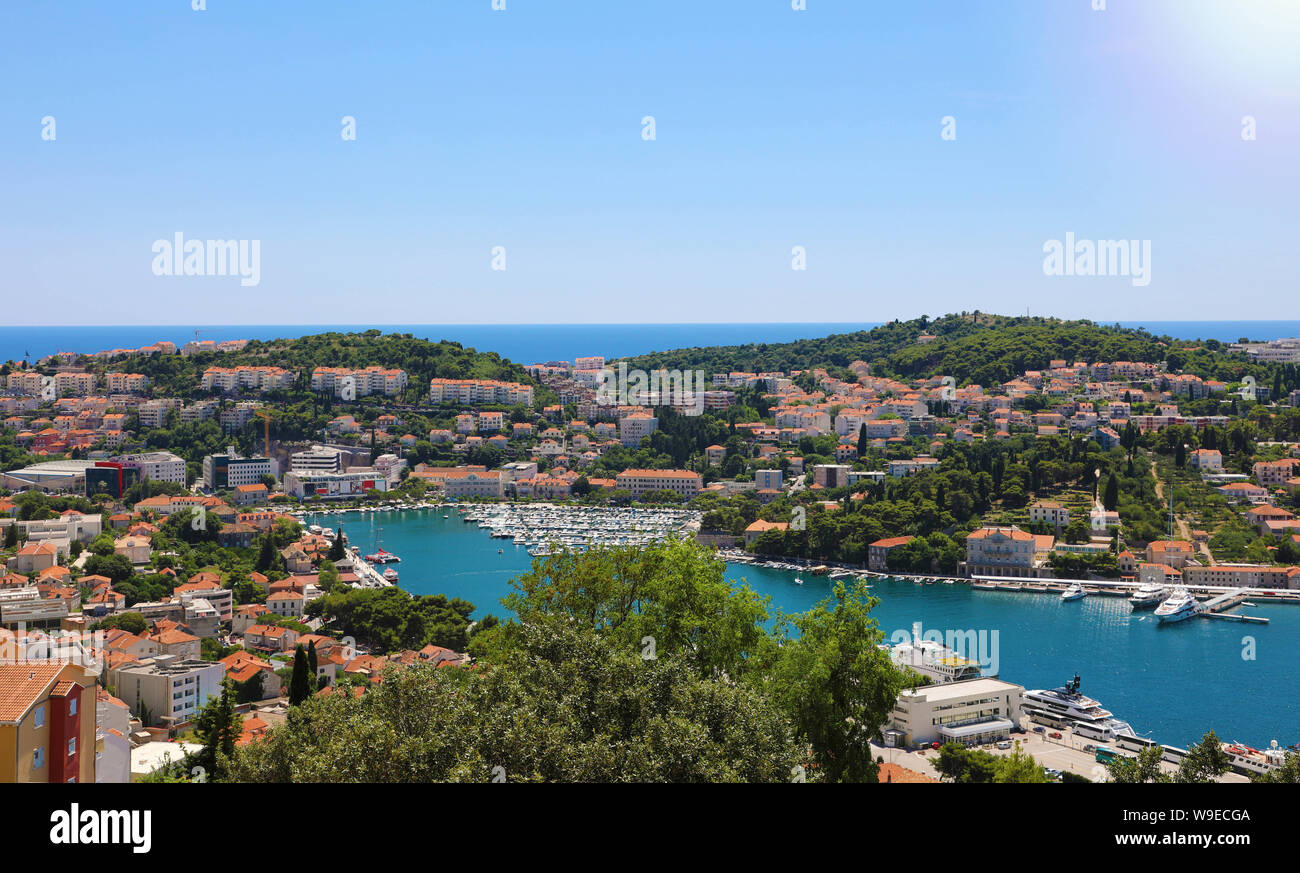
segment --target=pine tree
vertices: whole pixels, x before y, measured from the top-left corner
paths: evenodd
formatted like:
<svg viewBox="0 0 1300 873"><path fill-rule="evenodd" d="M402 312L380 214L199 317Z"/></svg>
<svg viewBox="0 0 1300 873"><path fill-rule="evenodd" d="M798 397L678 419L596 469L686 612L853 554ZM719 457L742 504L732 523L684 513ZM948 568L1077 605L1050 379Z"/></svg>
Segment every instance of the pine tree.
<svg viewBox="0 0 1300 873"><path fill-rule="evenodd" d="M308 663L305 651L301 645L296 645L289 691L289 702L291 706L296 706L307 700L310 695L310 678L308 672Z"/></svg>
<svg viewBox="0 0 1300 873"><path fill-rule="evenodd" d="M196 719L195 732L202 743L202 748L193 755L186 758L186 766L190 775L194 775L193 767L202 767L203 778L209 780L221 778L224 774L224 761L234 756L235 742L241 733L242 721L235 708L234 695L229 681L223 681L220 696L209 700Z"/></svg>

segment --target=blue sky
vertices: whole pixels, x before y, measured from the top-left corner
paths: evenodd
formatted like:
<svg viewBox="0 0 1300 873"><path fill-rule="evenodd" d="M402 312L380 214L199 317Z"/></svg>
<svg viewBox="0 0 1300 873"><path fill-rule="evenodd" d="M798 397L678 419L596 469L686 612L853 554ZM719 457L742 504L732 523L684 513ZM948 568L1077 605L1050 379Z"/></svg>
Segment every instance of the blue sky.
<svg viewBox="0 0 1300 873"><path fill-rule="evenodd" d="M69 2L0 5L0 285L8 324L166 323L875 321L969 309L1116 320L1300 318L1294 257L1300 218L1300 4L1292 0L1108 0L1101 12L1088 0L808 0L805 12L782 0L668 2L507 0L504 12L484 0L324 2L208 0L205 12L185 1ZM152 244L179 231L188 238L260 240L260 285L243 288L237 278L154 276ZM1078 238L1151 240L1151 279L1044 276L1043 245L1070 232ZM806 247L807 270L791 270L791 247ZM507 270L491 270L492 247L505 246ZM340 138L342 116L356 118L356 141ZM942 117L956 118L956 140L940 138ZM643 141L641 118L655 116L656 140ZM1242 140L1242 117L1256 118L1256 140ZM54 116L56 139L41 139L44 117Z"/></svg>

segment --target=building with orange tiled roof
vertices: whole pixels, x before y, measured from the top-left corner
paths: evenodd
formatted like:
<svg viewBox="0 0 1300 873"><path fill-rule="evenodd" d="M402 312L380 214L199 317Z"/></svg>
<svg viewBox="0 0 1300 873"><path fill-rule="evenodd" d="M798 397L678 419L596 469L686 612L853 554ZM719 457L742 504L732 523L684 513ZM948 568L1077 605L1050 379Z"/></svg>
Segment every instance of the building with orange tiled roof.
<svg viewBox="0 0 1300 873"><path fill-rule="evenodd" d="M1041 551L1050 551L1054 537L1039 537L1013 526L986 526L970 533L966 538L967 556L967 570L970 575L1008 576L1031 576Z"/></svg>
<svg viewBox="0 0 1300 873"><path fill-rule="evenodd" d="M96 717L95 675L80 666L68 663L31 662L15 664L0 664L0 783L29 782L59 783L95 781Z"/></svg>
<svg viewBox="0 0 1300 873"><path fill-rule="evenodd" d="M871 543L868 548L868 568L877 572L885 572L888 568L887 561L889 553L894 549L905 545L913 540L914 536L900 536L881 539Z"/></svg>
<svg viewBox="0 0 1300 873"><path fill-rule="evenodd" d="M687 499L695 497L702 488L702 477L696 472L676 469L660 470L636 469L628 469L617 474L616 481L618 489L630 491L634 500L653 491L671 491Z"/></svg>
<svg viewBox="0 0 1300 873"><path fill-rule="evenodd" d="M238 651L220 660L226 667L226 677L236 683L243 684L253 680L259 673L262 678L262 694L259 699L274 699L280 696L282 683L274 664L252 653L245 651Z"/></svg>
<svg viewBox="0 0 1300 873"><path fill-rule="evenodd" d="M750 547L764 534L770 531L785 531L789 529L789 522L775 522L758 519L747 526L745 530L745 543L746 547Z"/></svg>
<svg viewBox="0 0 1300 873"><path fill-rule="evenodd" d="M941 780L929 776L894 763L884 763L879 765L878 783L903 783L907 784L916 783L940 783Z"/></svg>

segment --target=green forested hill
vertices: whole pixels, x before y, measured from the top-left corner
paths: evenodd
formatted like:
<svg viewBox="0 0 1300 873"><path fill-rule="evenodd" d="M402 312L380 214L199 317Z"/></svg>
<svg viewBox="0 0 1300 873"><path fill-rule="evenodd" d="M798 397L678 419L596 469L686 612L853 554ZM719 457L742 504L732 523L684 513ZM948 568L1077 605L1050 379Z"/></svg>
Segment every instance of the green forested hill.
<svg viewBox="0 0 1300 873"><path fill-rule="evenodd" d="M1190 352L1193 343L1156 336L1144 330L1101 325L1087 320L1069 321L1040 317L1013 317L964 312L932 321L926 318L892 322L872 330L784 343L682 349L630 358L629 367L678 369L701 368L707 372L742 371L786 371L822 367L841 369L858 359L870 364L874 375L921 377L939 374L954 375L960 382L1001 383L1029 369L1045 369L1052 359L1089 362L1123 360L1149 362L1169 361L1172 369L1185 369L1203 377L1233 381L1249 371L1263 384L1272 377L1270 368L1249 363L1241 355L1227 355L1218 341L1208 341ZM917 341L923 333L937 337L926 344Z"/></svg>

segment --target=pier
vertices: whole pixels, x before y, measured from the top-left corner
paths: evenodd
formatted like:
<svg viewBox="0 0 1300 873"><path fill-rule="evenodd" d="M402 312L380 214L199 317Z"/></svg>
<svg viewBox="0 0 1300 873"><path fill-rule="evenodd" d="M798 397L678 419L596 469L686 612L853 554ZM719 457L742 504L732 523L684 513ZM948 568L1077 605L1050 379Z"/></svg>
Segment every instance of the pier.
<svg viewBox="0 0 1300 873"><path fill-rule="evenodd" d="M1244 589L1243 590L1226 591L1200 604L1201 615L1209 618L1267 624L1269 620L1263 617L1255 616L1248 616L1235 613L1228 613L1227 610L1234 608L1247 600L1247 593Z"/></svg>

